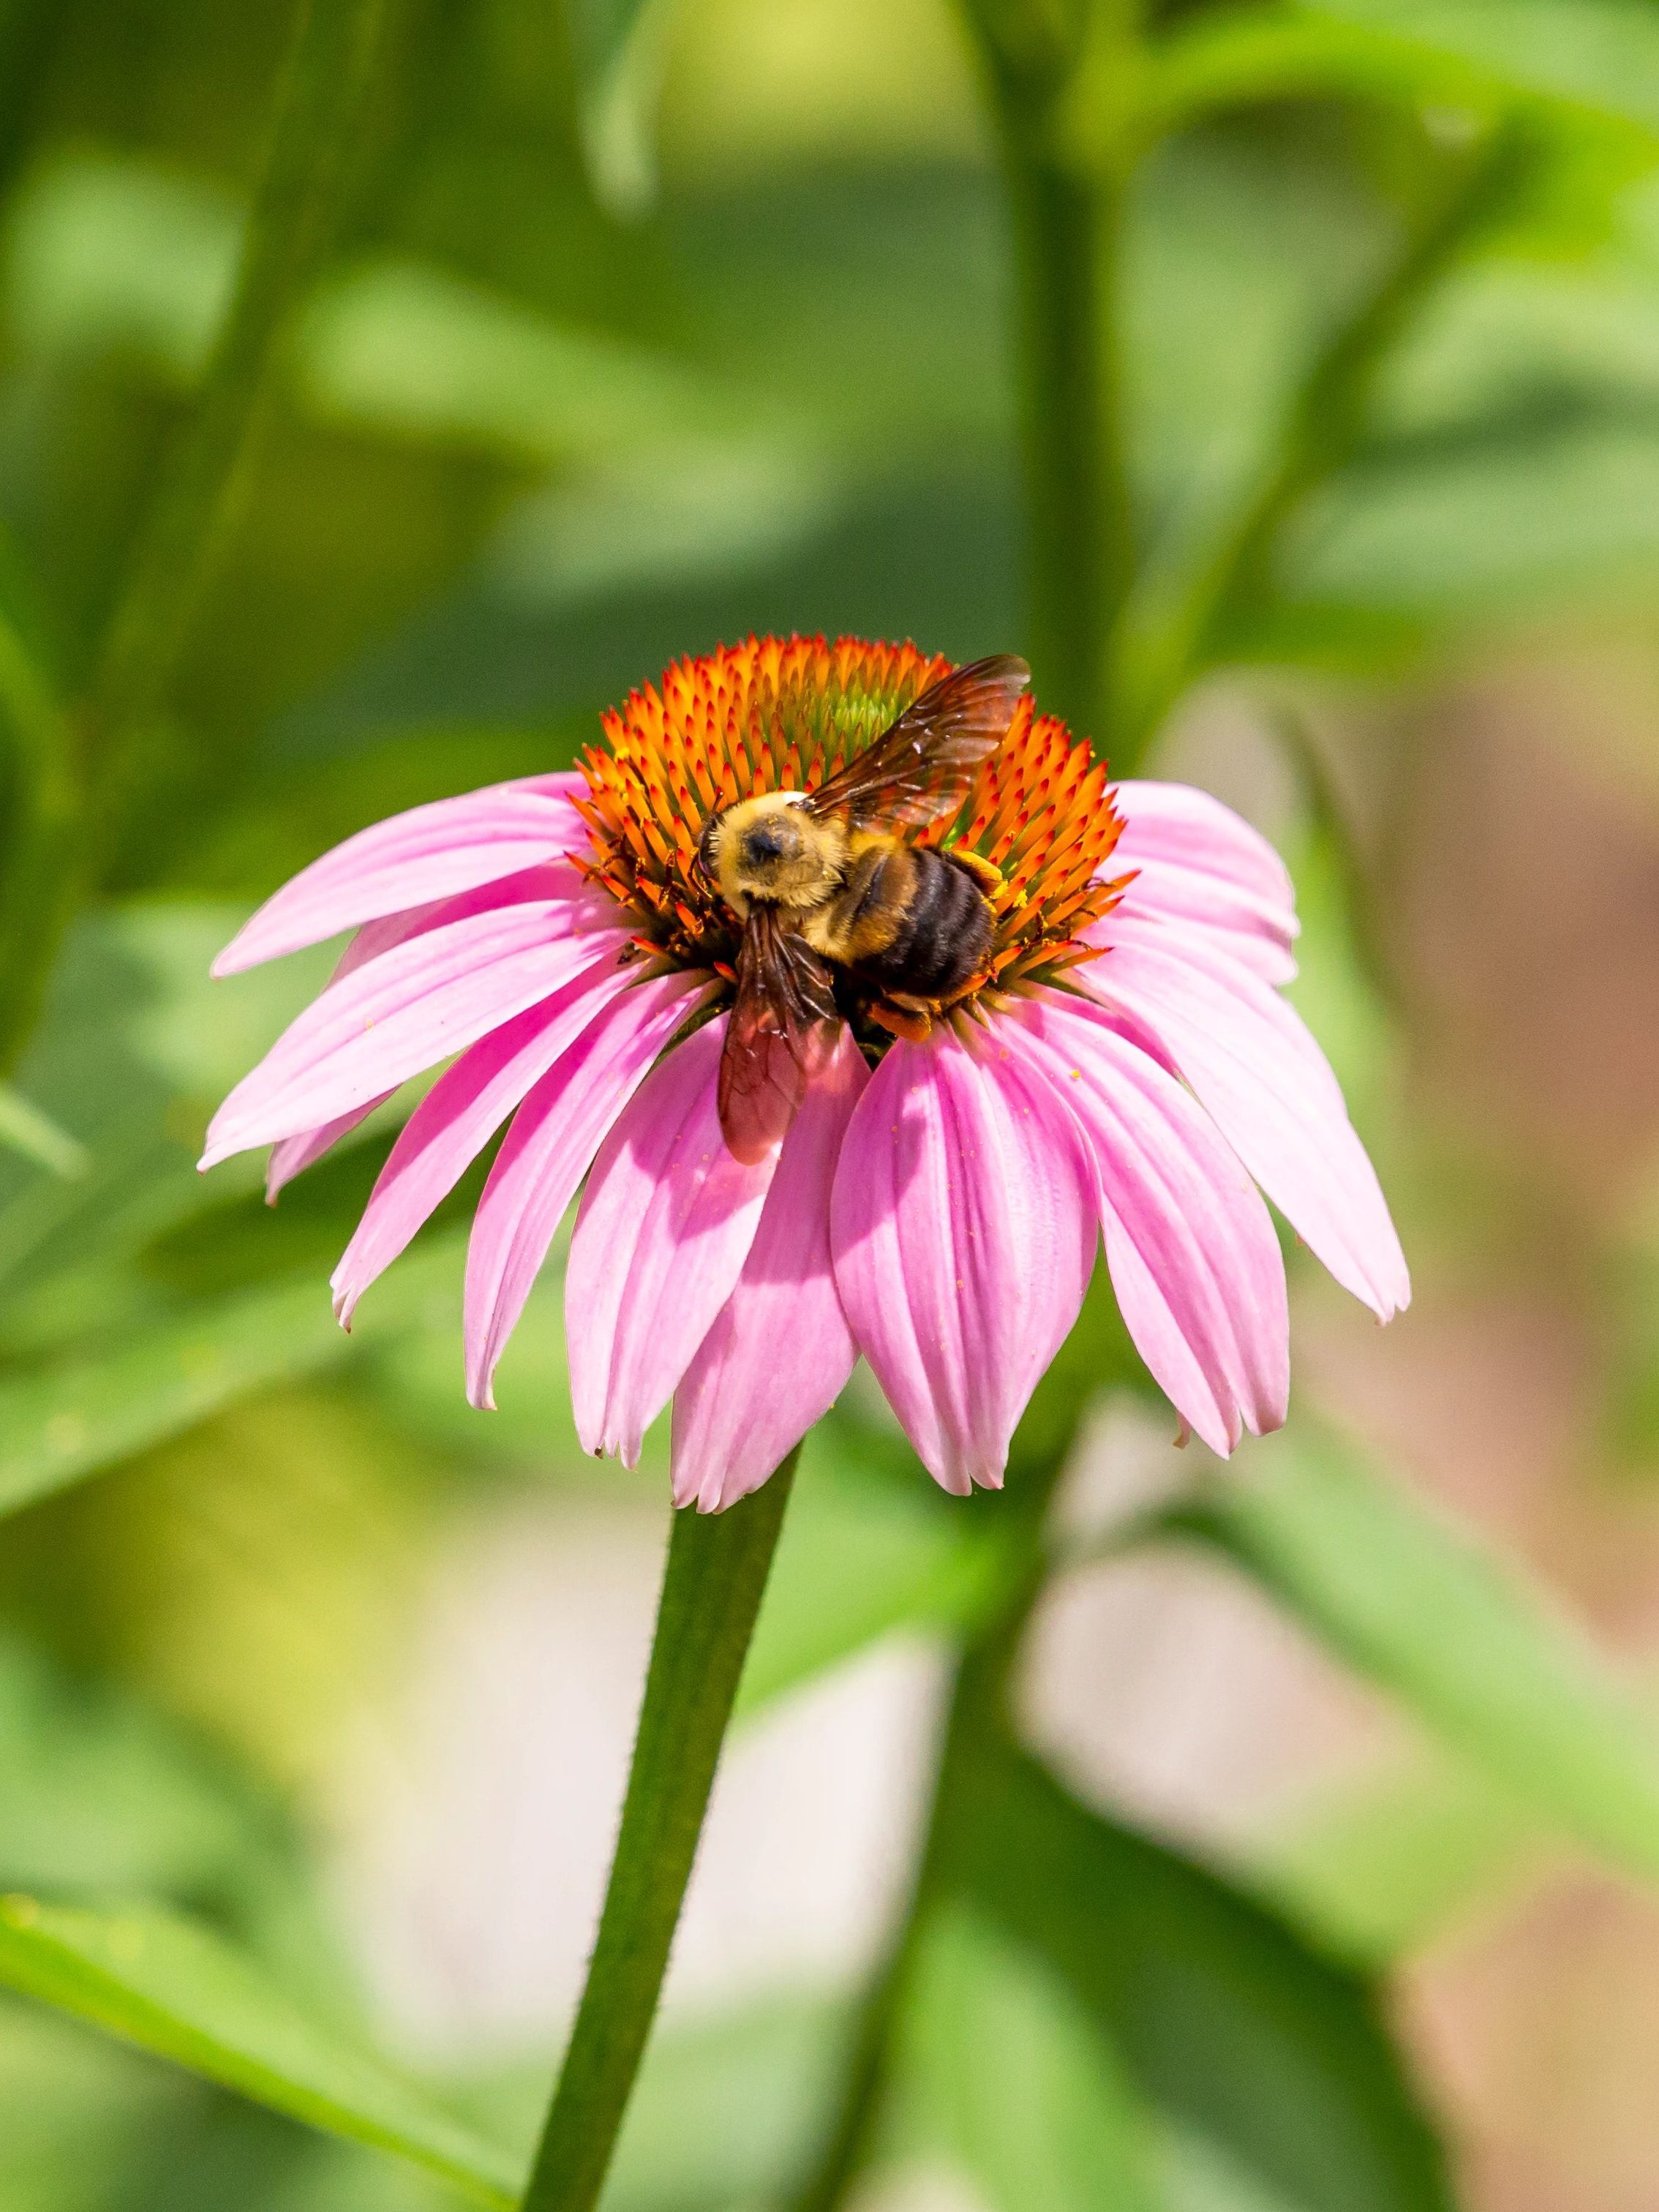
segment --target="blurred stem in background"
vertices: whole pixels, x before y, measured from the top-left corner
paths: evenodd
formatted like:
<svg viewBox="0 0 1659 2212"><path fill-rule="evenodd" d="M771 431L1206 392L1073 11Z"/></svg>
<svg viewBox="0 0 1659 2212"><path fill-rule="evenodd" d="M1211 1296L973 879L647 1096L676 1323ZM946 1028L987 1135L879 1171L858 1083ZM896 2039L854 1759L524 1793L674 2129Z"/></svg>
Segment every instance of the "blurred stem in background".
<svg viewBox="0 0 1659 2212"><path fill-rule="evenodd" d="M1026 517L1029 645L1037 690L1048 708L1080 730L1106 736L1113 723L1114 635L1133 574L1115 313L1122 193L1128 167L1126 92L1134 77L1138 38L1133 0L1092 0L1074 21L1047 5L1007 6L1000 0L967 0L967 14L989 85L1008 191L1017 298L1017 356Z"/></svg>
<svg viewBox="0 0 1659 2212"><path fill-rule="evenodd" d="M675 1509L654 1638L618 1837L595 1948L523 2204L525 2212L590 2212L599 2201L653 2019L722 1745L793 1480L799 1446L756 1493L716 1516Z"/></svg>
<svg viewBox="0 0 1659 2212"><path fill-rule="evenodd" d="M0 634L0 714L11 744L11 834L0 906L0 1074L14 1066L28 1038L54 957L120 805L131 750L165 706L254 450L280 345L325 248L371 80L384 0L301 0L259 184L253 197L234 295L192 417L165 465L130 552L85 703L63 711L14 627Z"/></svg>

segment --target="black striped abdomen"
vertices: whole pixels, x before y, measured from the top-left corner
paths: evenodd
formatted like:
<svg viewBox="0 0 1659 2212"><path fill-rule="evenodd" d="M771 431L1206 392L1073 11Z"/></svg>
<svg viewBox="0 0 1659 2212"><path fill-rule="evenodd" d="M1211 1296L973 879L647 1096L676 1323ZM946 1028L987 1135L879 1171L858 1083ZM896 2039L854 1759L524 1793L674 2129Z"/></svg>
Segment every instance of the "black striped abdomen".
<svg viewBox="0 0 1659 2212"><path fill-rule="evenodd" d="M884 992L928 1000L945 1000L955 996L984 963L994 933L992 912L975 881L965 871L932 849L910 848L902 857L913 870L912 892L890 939L880 951L866 954L857 961L858 973Z"/></svg>

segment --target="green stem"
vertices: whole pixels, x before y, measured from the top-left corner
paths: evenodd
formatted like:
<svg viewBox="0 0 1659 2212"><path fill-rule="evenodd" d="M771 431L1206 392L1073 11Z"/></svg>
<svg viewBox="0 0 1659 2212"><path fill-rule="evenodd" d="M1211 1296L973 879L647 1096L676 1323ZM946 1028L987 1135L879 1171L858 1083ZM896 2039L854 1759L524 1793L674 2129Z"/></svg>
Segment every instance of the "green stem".
<svg viewBox="0 0 1659 2212"><path fill-rule="evenodd" d="M88 751L94 764L164 707L246 475L269 400L281 340L320 258L344 170L357 139L384 0L301 0L261 178L252 207L235 293L192 421L165 471L136 544L105 639L88 712Z"/></svg>
<svg viewBox="0 0 1659 2212"><path fill-rule="evenodd" d="M599 2200L654 2014L723 1741L792 1485L799 1446L758 1492L720 1515L675 1514L634 1755L605 1905L588 1974L522 2207L524 2212L591 2212Z"/></svg>
<svg viewBox="0 0 1659 2212"><path fill-rule="evenodd" d="M1007 169L1019 291L1019 389L1024 467L1030 655L1043 704L1084 733L1105 734L1111 712L1108 660L1115 615L1127 590L1125 489L1114 432L1115 373L1101 336L1116 244L1116 201L1054 155L1040 114L1021 108L1009 118Z"/></svg>

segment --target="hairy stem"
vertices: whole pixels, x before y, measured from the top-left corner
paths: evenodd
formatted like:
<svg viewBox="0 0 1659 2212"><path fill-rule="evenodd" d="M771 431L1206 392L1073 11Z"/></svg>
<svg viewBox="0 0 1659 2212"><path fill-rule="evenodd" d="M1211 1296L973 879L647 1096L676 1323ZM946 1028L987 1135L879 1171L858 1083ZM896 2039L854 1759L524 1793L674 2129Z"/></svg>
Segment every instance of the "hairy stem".
<svg viewBox="0 0 1659 2212"><path fill-rule="evenodd" d="M721 1747L793 1481L799 1447L757 1493L718 1516L676 1512L620 1830L594 1953L523 2204L523 2212L589 2212L598 2203L654 2014Z"/></svg>
<svg viewBox="0 0 1659 2212"><path fill-rule="evenodd" d="M270 393L281 339L320 258L369 84L384 0L301 0L262 174L252 206L235 293L192 419L167 466L134 547L105 639L88 712L88 750L94 765L131 731L164 706L251 459Z"/></svg>

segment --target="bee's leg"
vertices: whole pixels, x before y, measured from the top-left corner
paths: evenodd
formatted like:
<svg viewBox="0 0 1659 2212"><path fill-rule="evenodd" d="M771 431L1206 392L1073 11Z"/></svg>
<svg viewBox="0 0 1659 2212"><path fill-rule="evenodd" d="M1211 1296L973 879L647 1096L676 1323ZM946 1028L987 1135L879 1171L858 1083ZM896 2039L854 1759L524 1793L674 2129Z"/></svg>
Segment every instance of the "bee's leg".
<svg viewBox="0 0 1659 2212"><path fill-rule="evenodd" d="M968 874L989 900L1002 888L1005 881L1001 870L994 863L976 852L964 847L955 847L944 850L942 856Z"/></svg>
<svg viewBox="0 0 1659 2212"><path fill-rule="evenodd" d="M933 1024L932 1015L927 1012L908 1008L888 1001L877 1000L870 1002L866 1010L871 1020L896 1036L912 1042L925 1042L931 1034Z"/></svg>

